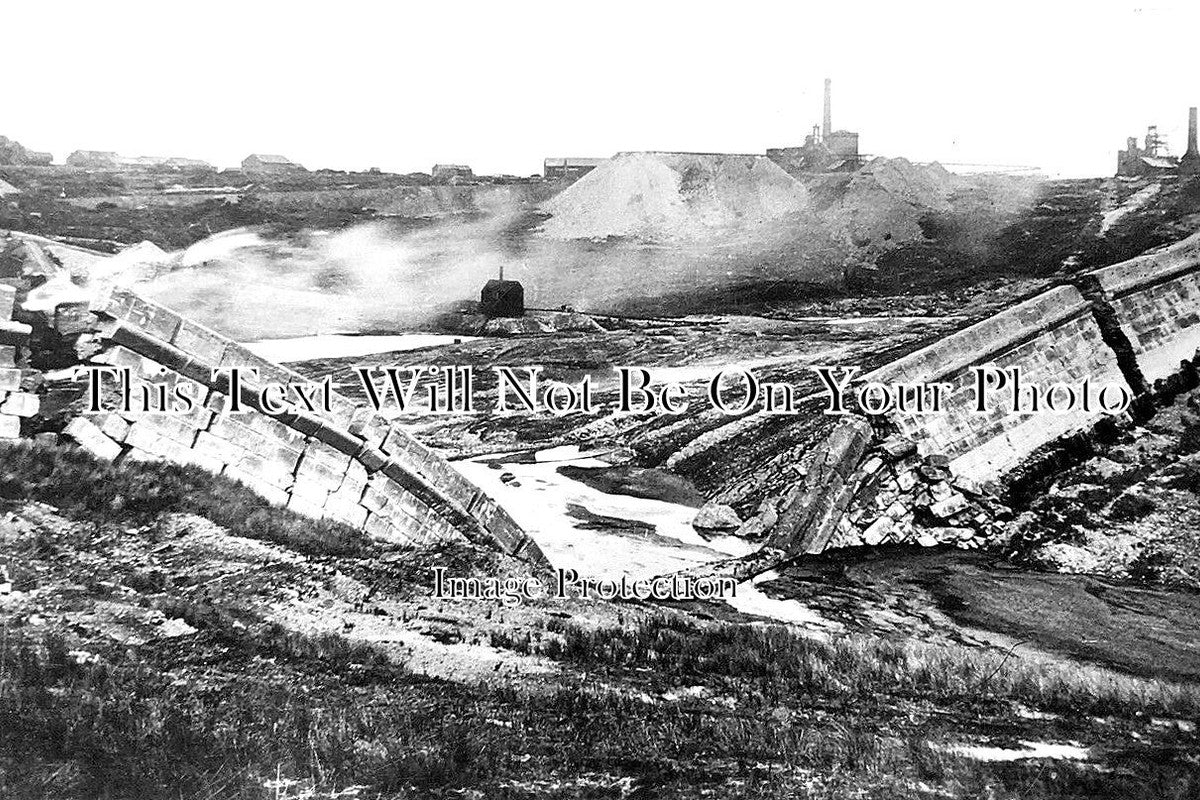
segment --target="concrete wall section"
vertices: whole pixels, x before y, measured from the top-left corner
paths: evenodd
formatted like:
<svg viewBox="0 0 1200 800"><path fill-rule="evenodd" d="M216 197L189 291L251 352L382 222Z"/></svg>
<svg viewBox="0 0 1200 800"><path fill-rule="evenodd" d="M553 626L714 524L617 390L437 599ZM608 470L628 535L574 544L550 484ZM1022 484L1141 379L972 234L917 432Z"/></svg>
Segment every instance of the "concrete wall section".
<svg viewBox="0 0 1200 800"><path fill-rule="evenodd" d="M1019 367L1023 383L1048 387L1056 383L1077 384L1087 378L1097 388L1107 384L1129 387L1118 365L1115 352L1108 347L1084 297L1075 287L1063 286L1048 291L865 376L864 381L917 383L943 382L951 385L952 412L928 414L890 414L889 419L901 433L916 442L922 455L936 453L950 456L953 474L982 482L994 481L1017 466L1036 449L1063 436L1091 427L1102 415L1102 411L1057 413L1013 414L1010 406L996 401L985 414L971 410L976 378L972 366Z"/></svg>
<svg viewBox="0 0 1200 800"><path fill-rule="evenodd" d="M39 397L35 393L23 391L23 373L20 367L23 362L24 349L31 331L29 326L12 320L17 290L12 286L0 283L0 439L17 439L21 433L21 420L37 415L40 405Z"/></svg>
<svg viewBox="0 0 1200 800"><path fill-rule="evenodd" d="M1151 385L1178 372L1182 361L1193 359L1200 344L1200 233L1171 246L1091 273L1100 286L1122 332L1132 347L1137 365L1147 382Z"/></svg>
<svg viewBox="0 0 1200 800"><path fill-rule="evenodd" d="M127 290L111 290L93 304L98 334L106 345L93 361L113 368L129 368L139 386L162 387L168 398L178 390L197 401L187 413L161 413L161 406L144 407L137 391L130 412L89 414L72 421L65 432L100 457L157 460L193 465L236 479L275 504L315 518L330 518L363 530L377 538L411 546L464 537L543 565L546 560L536 545L499 506L432 451L370 409L333 392L330 409L273 415L258 407L255 389L263 382L312 388L313 384L298 373L258 357L241 346ZM213 379L213 371L237 366L248 370L240 399L250 410L230 412L229 382L223 376ZM118 407L118 373L112 373L101 382L107 408Z"/></svg>

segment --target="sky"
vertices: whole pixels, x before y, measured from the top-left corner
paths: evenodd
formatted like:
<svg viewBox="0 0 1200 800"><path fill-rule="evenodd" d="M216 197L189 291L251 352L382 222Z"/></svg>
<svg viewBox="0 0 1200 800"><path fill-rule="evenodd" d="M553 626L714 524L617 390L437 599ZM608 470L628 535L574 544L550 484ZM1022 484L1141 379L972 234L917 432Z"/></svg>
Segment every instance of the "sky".
<svg viewBox="0 0 1200 800"><path fill-rule="evenodd" d="M426 171L436 162L467 163L479 173L532 175L547 156L607 156L626 149L761 153L768 147L797 145L820 118L824 77L833 79L833 127L859 131L862 152L944 163L1030 165L1060 176L1110 175L1125 139L1156 123L1177 155L1186 147L1187 106L1200 104L1200 66L1193 55L1200 5L1193 2L827 2L585 2L363 1L315 2L59 2L44 0L5 7L0 52L6 65L0 133L62 159L75 149L114 150L126 155L189 156L232 167L250 152L282 153L312 168Z"/></svg>

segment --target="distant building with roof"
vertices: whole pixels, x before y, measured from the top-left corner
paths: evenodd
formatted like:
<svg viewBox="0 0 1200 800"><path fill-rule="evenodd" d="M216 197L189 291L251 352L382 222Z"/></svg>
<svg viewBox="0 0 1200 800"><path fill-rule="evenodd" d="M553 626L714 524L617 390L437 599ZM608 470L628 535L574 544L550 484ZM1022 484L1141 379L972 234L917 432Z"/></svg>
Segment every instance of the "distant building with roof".
<svg viewBox="0 0 1200 800"><path fill-rule="evenodd" d="M251 154L241 161L241 167L243 171L254 173L287 174L285 173L307 172L306 168L284 156L275 154Z"/></svg>
<svg viewBox="0 0 1200 800"><path fill-rule="evenodd" d="M183 171L192 171L215 170L214 166L208 162L198 159L179 157L173 157L165 159L164 166Z"/></svg>
<svg viewBox="0 0 1200 800"><path fill-rule="evenodd" d="M108 151L76 150L69 155L65 162L67 166L86 169L119 169L121 157L116 152Z"/></svg>
<svg viewBox="0 0 1200 800"><path fill-rule="evenodd" d="M1139 147L1136 137L1128 137L1125 150L1117 151L1117 175L1125 177L1139 177L1153 175L1172 174L1178 170L1179 162L1177 158L1167 153L1165 141L1158 133L1157 126L1151 125L1147 129L1143 147Z"/></svg>
<svg viewBox="0 0 1200 800"><path fill-rule="evenodd" d="M544 178L565 178L578 179L606 161L604 158L581 158L562 157L558 158L544 158L543 173Z"/></svg>
<svg viewBox="0 0 1200 800"><path fill-rule="evenodd" d="M49 152L27 150L24 156L23 164L34 166L50 166L53 162L53 154Z"/></svg>
<svg viewBox="0 0 1200 800"><path fill-rule="evenodd" d="M474 173L470 166L459 164L435 164L431 171L431 177L435 183L450 183L474 179Z"/></svg>

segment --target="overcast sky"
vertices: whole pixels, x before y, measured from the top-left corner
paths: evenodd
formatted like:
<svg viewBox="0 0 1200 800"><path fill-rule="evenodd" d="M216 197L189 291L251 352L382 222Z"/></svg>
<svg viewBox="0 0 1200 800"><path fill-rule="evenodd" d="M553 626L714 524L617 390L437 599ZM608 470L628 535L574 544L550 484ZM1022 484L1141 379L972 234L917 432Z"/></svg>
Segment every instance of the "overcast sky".
<svg viewBox="0 0 1200 800"><path fill-rule="evenodd" d="M232 166L250 152L283 153L311 167L428 171L433 162L468 162L478 173L538 173L543 156L606 156L626 149L761 153L769 147L797 144L820 117L823 77L834 80L834 127L860 131L863 152L922 160L1039 166L1052 175L1108 175L1125 138L1157 122L1177 154L1185 147L1187 106L1200 104L1200 65L1195 46L1200 4L1180 2L819 2L523 2L223 2L42 2L5 4L0 57L6 66L0 132L61 159L75 149L115 150L128 155L183 155Z"/></svg>

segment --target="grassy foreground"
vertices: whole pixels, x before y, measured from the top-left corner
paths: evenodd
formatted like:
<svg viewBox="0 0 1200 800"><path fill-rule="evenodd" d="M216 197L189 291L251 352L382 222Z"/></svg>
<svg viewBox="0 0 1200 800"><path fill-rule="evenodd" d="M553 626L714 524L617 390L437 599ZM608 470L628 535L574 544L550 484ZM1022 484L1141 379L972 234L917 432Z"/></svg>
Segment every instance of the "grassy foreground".
<svg viewBox="0 0 1200 800"><path fill-rule="evenodd" d="M588 797L1183 798L1200 796L1200 741L1191 722L1200 717L1200 687L1126 676L1080 665L1029 661L992 651L865 637L815 641L782 627L705 621L634 606L621 610L623 624L596 626L565 618L554 607L534 608L534 632L490 635L497 651L540 655L558 668L546 677L464 684L413 675L400 651L364 645L338 635L304 635L269 622L248 592L193 591L187 566L153 583L114 564L104 576L107 594L188 622L197 633L130 645L16 612L0 598L0 798ZM372 547L349 547L314 523L273 510L234 483L169 467L98 465L76 450L6 448L0 468L13 510L27 499L44 499L85 520L97 514L102 535L60 534L48 550L45 535L5 538L6 557L26 565L23 593L81 593L113 538L102 529L168 510L208 511L244 534L315 554L322 567L357 575L383 570ZM982 762L956 754L953 745L980 742L1020 749L1022 741L1077 742L1089 748L1089 759ZM493 557L464 548L411 553L404 570L416 577L437 563L488 565ZM385 590L427 606L428 586L415 579ZM239 522L225 510L236 501Z"/></svg>

